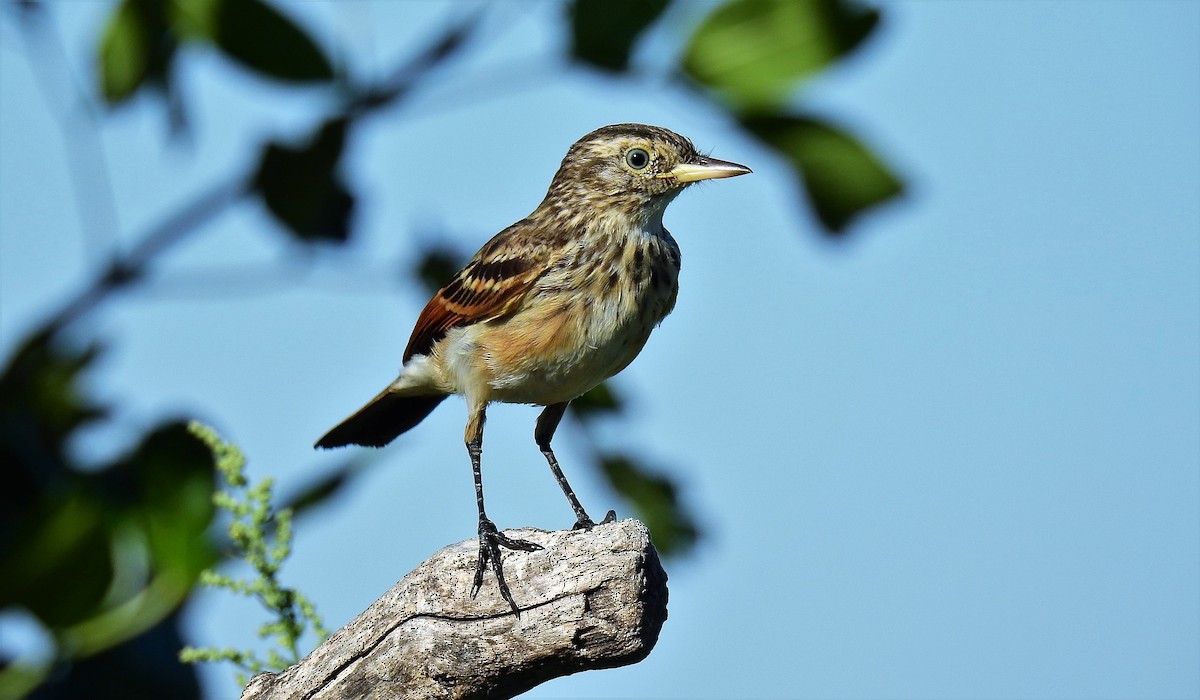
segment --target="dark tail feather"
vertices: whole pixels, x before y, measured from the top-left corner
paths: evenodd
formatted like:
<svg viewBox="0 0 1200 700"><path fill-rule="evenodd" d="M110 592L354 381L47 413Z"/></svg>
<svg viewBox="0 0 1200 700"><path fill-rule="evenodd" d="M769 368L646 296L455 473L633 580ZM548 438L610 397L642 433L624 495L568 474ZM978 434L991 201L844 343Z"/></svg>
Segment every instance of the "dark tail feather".
<svg viewBox="0 0 1200 700"><path fill-rule="evenodd" d="M415 426L433 411L447 396L402 396L385 390L362 408L328 432L316 442L315 448L331 448L349 445L358 445L372 447L381 447Z"/></svg>

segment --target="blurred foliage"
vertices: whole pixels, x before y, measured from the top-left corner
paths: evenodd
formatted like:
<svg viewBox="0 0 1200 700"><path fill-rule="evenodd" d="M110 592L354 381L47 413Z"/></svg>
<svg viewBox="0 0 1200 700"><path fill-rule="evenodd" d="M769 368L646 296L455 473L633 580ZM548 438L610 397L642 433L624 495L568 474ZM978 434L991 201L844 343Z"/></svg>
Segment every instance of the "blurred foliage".
<svg viewBox="0 0 1200 700"><path fill-rule="evenodd" d="M188 429L211 450L224 485L213 497L214 505L232 516L226 530L233 549L231 556L247 563L255 575L253 579L237 579L208 568L201 573L200 581L202 585L225 590L257 600L272 617L258 629L258 637L272 641L278 647L269 649L265 661L252 651L242 651L231 648L185 647L178 656L185 663L228 661L244 671L237 676L238 684L244 686L251 676L261 671L281 671L298 662L301 657L299 642L310 626L318 644L330 635L309 599L296 589L281 586L278 573L291 551L293 512L287 508L277 509L272 505L273 479L267 478L251 486L245 474L245 457L236 446L223 440L209 427L193 422Z"/></svg>
<svg viewBox="0 0 1200 700"><path fill-rule="evenodd" d="M273 7L260 0L120 0L101 36L97 65L97 73L103 98L111 104L124 102L142 88L169 89L174 78L174 63L181 45L187 42L210 45L238 64L266 78L297 83L331 81L334 76L332 64L318 45L307 32Z"/></svg>
<svg viewBox="0 0 1200 700"><path fill-rule="evenodd" d="M305 83L330 81L334 76L333 66L320 47L307 32L273 7L261 0L176 0L165 3L173 12L175 33L179 38L211 43L227 57L263 77L286 82Z"/></svg>
<svg viewBox="0 0 1200 700"><path fill-rule="evenodd" d="M201 225L239 202L257 201L277 219L287 244L337 246L351 240L356 193L343 175L343 150L362 121L398 104L453 57L462 72L480 67L468 61L482 17L498 9L489 3L432 35L391 70L372 80L351 79L337 60L346 50L323 46L308 29L265 0L117 0L96 34L93 89L79 99L118 109L138 98L161 101L177 133L187 125L181 64L201 52L212 52L280 89L315 89L328 93L329 113L294 140L265 139L228 181L164 218L125 250L95 262L95 276L27 339L14 345L0 380L0 443L5 487L0 494L0 611L23 610L37 620L53 642L53 658L46 663L0 658L0 696L15 695L35 685L34 698L104 697L110 688L124 698L157 697L186 698L199 695L194 670L170 658L180 644L179 607L218 555L207 535L213 520L211 455L175 420L150 426L127 455L108 464L86 464L72 448L80 431L108 419L109 408L95 402L84 388L101 346L80 341L76 324L145 279L170 245L204 230ZM825 236L845 236L860 215L900 194L903 183L869 147L843 127L797 110L797 91L810 77L859 51L882 19L879 11L848 0L732 0L718 6L680 41L679 63L665 75L638 62L638 44L657 27L687 15L671 0L565 0L561 17L567 57L577 69L602 71L612 79L656 87L665 79L684 86L790 167ZM686 554L700 535L697 519L668 471L648 467L625 445L609 446L594 428L603 421L625 421L626 398L604 384L571 404L590 449L590 463L649 526L661 551ZM335 497L361 470L361 461L335 466L289 499L297 514ZM415 275L434 288L446 282L466 256L435 246L420 262ZM45 40L46 7L26 0L9 13L33 40Z"/></svg>
<svg viewBox="0 0 1200 700"><path fill-rule="evenodd" d="M799 82L814 75L856 48L875 28L879 19L878 11L838 0L734 0L721 6L708 16L692 36L683 59L683 67L691 76L739 109L775 107L785 104Z"/></svg>
<svg viewBox="0 0 1200 700"><path fill-rule="evenodd" d="M350 217L355 200L341 179L338 168L346 137L347 121L344 117L328 120L313 136L310 141L299 146L290 146L272 142L267 145L252 184L272 214L298 238L305 241L324 240L332 242L344 242L350 234Z"/></svg>
<svg viewBox="0 0 1200 700"><path fill-rule="evenodd" d="M640 460L624 454L604 454L600 461L601 470L617 492L629 500L638 516L651 530L656 548L662 552L672 552L690 548L701 534L695 523L680 501L676 484L668 477L651 472L641 465Z"/></svg>
<svg viewBox="0 0 1200 700"><path fill-rule="evenodd" d="M659 18L668 5L670 0L574 0L568 7L571 25L572 51L574 58L598 68L616 72L622 72L628 70L631 53L640 35Z"/></svg>
<svg viewBox="0 0 1200 700"><path fill-rule="evenodd" d="M877 27L881 13L848 0L731 0L709 15L691 37L682 62L684 71L736 118L743 129L785 160L803 184L802 190L827 235L841 236L856 217L902 193L902 182L871 150L843 128L795 113L790 106L798 84L854 52Z"/></svg>
<svg viewBox="0 0 1200 700"><path fill-rule="evenodd" d="M113 12L100 40L97 64L101 96L110 103L123 102L142 88L167 90L178 45L177 37L170 30L166 5L156 0L123 0Z"/></svg>
<svg viewBox="0 0 1200 700"><path fill-rule="evenodd" d="M766 144L785 154L798 171L804 173L803 185L819 219L832 232L842 232L859 213L894 197L902 191L902 183L869 149L845 131L810 117L782 114L747 115L741 119L742 126Z"/></svg>
<svg viewBox="0 0 1200 700"><path fill-rule="evenodd" d="M99 353L98 346L78 348L43 330L16 349L0 377L0 454L5 487L0 497L0 610L21 609L36 617L54 640L55 656L47 666L7 659L0 673L0 697L37 679L47 680L37 697L84 697L73 692L82 683L74 674L108 674L110 663L131 662L130 650L148 635L179 640L177 618L172 615L189 594L201 571L216 562L216 552L205 534L214 515L210 500L214 482L211 458L180 422L168 421L153 427L130 453L108 464L81 466L72 454L71 444L82 429L105 418L107 410L92 401L82 386ZM138 677L147 690L140 696L135 686L126 697L196 697L195 680L178 665Z"/></svg>

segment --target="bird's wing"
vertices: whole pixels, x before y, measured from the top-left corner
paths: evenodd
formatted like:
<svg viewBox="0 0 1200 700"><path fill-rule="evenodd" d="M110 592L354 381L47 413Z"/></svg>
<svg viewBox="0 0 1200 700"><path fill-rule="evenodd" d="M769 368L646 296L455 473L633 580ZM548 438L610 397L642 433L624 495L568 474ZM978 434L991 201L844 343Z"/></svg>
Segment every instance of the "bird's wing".
<svg viewBox="0 0 1200 700"><path fill-rule="evenodd" d="M529 236L528 222L521 222L503 231L486 244L447 285L437 292L424 308L417 321L403 356L405 362L415 355L428 353L436 342L445 336L452 328L502 317L511 312L538 278L548 270L554 256L551 249L535 236Z"/></svg>

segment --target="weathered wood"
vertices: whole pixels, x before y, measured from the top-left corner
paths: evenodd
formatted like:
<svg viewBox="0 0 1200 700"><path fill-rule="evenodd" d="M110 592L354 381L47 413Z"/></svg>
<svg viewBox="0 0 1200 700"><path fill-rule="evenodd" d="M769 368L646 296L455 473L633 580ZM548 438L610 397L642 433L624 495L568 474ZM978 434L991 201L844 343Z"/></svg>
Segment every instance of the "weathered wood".
<svg viewBox="0 0 1200 700"><path fill-rule="evenodd" d="M478 540L472 539L444 548L398 582L375 603L296 665L278 674L260 674L244 689L242 700L369 698L510 698L549 679L586 670L626 665L642 660L654 646L667 612L666 577L645 526L637 520L625 520L581 531L510 530L508 536L540 543L545 549L533 552L504 551L504 571L521 614L518 619L501 597L490 571L477 598L470 598Z"/></svg>

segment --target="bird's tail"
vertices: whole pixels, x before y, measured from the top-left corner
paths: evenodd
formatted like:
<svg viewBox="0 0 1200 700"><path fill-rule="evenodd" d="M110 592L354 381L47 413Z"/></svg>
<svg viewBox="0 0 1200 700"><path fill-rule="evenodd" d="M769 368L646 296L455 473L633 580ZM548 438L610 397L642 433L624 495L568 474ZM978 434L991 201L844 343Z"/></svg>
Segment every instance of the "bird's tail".
<svg viewBox="0 0 1200 700"><path fill-rule="evenodd" d="M372 447L382 447L403 433L414 427L434 410L447 395L419 396L404 396L389 390L385 390L356 412L324 435L315 444L315 448L331 448L349 445L358 445Z"/></svg>

